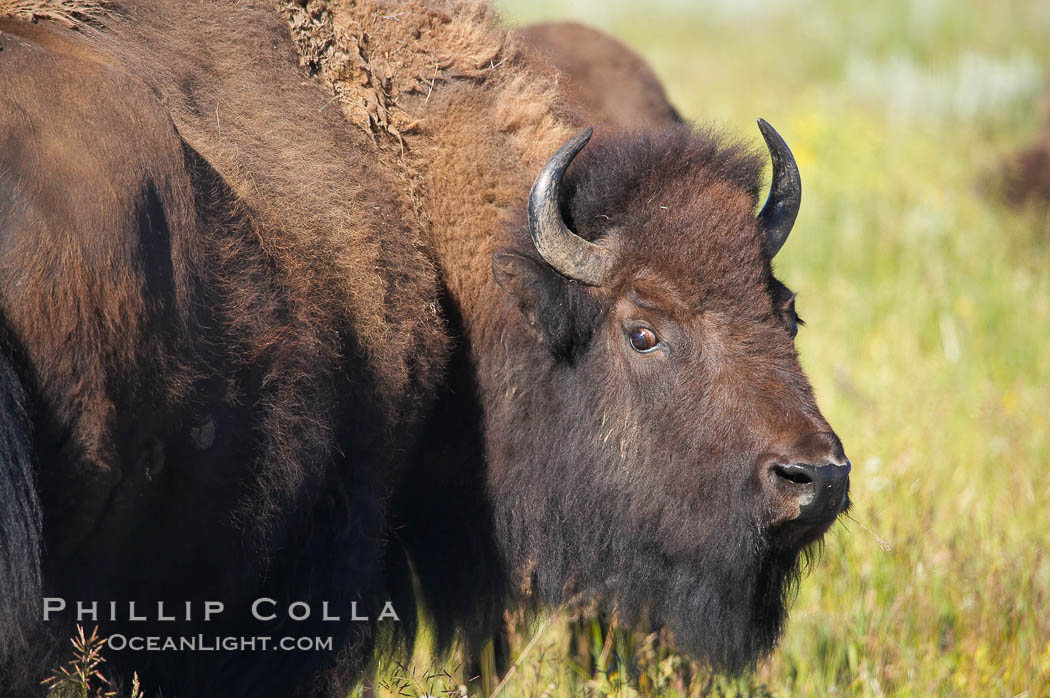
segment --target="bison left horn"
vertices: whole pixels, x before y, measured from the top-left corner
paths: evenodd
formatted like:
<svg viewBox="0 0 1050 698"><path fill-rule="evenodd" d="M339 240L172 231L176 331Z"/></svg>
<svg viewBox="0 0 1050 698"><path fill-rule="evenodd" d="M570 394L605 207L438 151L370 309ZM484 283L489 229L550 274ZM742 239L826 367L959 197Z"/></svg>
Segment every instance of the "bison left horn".
<svg viewBox="0 0 1050 698"><path fill-rule="evenodd" d="M546 262L562 275L590 286L600 286L607 278L613 259L608 249L585 240L571 231L562 218L559 202L559 191L563 175L571 162L589 141L593 132L593 127L589 127L572 138L555 153L537 177L531 189L528 208L529 230L536 249Z"/></svg>
<svg viewBox="0 0 1050 698"><path fill-rule="evenodd" d="M791 231L801 205L801 179L795 159L785 141L769 123L760 118L757 123L769 150L773 166L772 179L767 200L758 216L758 220L765 232L765 249L770 259L774 257L786 241Z"/></svg>

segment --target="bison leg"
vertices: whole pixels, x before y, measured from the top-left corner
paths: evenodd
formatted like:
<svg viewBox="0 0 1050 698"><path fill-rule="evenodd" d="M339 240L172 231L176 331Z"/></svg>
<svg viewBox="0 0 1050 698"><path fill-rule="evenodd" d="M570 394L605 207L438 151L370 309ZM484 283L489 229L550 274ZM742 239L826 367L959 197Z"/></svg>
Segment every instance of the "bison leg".
<svg viewBox="0 0 1050 698"><path fill-rule="evenodd" d="M0 337L0 667L9 662L27 648L33 627L38 624L41 595L41 511L35 486L35 465L31 443L30 427L26 407L26 394L12 361L9 344Z"/></svg>

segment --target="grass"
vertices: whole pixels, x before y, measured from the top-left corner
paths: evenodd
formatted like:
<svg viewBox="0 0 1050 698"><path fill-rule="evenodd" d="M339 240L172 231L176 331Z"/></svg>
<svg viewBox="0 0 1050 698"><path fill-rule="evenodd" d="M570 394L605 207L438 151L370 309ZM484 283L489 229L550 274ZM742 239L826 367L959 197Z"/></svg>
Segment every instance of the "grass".
<svg viewBox="0 0 1050 698"><path fill-rule="evenodd" d="M986 192L999 159L1033 136L1043 120L1037 109L1050 67L1050 5L1025 0L954 2L943 0L729 2L669 0L644 8L639 2L505 0L499 5L513 24L566 17L588 22L624 39L649 59L684 115L757 139L754 117L765 116L784 134L798 157L806 189L797 230L777 260L781 277L799 293L799 313L808 321L797 342L823 410L842 437L854 462L853 517L829 532L824 553L803 583L780 649L752 675L738 681L714 680L709 688L714 695L838 695L875 696L955 695L1050 696L1050 223L1045 210L1012 211ZM604 634L599 625L558 615L537 637L543 619L525 624L512 637L512 657L532 643L499 695L686 695L699 693L707 679L655 638L632 633ZM377 696L439 694L458 686L419 656L410 668L382 668ZM492 677L470 683L469 694L488 695Z"/></svg>

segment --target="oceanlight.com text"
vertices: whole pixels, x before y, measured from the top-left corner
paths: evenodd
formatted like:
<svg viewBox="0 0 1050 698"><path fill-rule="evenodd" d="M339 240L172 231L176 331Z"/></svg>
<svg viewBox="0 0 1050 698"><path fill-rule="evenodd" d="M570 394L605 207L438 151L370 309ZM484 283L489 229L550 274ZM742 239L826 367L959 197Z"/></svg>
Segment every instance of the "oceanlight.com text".
<svg viewBox="0 0 1050 698"><path fill-rule="evenodd" d="M106 646L113 651L197 651L201 652L216 651L333 651L333 637L305 637L285 636L277 638L270 636L211 636L202 634L181 636L128 636L121 634L114 634L107 638Z"/></svg>

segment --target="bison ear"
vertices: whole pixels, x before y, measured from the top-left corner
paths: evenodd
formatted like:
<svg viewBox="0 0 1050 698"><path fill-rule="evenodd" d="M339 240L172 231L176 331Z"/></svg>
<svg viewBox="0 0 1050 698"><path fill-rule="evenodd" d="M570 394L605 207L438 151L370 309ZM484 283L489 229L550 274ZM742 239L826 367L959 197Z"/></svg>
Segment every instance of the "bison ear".
<svg viewBox="0 0 1050 698"><path fill-rule="evenodd" d="M596 323L597 310L596 303L576 284L568 280L541 260L516 252L503 250L495 252L492 257L493 275L499 287L514 297L519 308L542 342L556 357L571 359L586 345Z"/></svg>
<svg viewBox="0 0 1050 698"><path fill-rule="evenodd" d="M509 251L499 251L492 255L493 276L502 290L514 296L520 309L533 328L538 328L540 310L558 295L558 290L551 287L559 282L558 275L547 265L526 255Z"/></svg>

